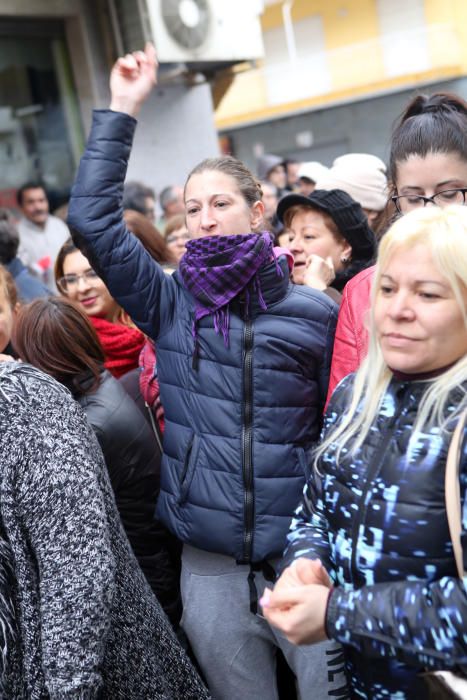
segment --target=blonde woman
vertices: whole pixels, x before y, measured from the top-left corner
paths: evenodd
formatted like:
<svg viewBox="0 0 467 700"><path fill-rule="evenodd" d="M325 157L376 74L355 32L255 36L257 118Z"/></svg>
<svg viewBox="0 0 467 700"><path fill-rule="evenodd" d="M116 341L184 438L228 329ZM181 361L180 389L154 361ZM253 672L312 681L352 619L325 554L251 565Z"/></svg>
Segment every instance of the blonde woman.
<svg viewBox="0 0 467 700"><path fill-rule="evenodd" d="M427 697L420 674L425 667L450 668L467 664L466 630L467 606L465 583L458 579L446 514L444 484L446 457L454 428L467 405L467 208L455 207L416 210L397 221L381 243L373 290L372 323L369 356L357 373L344 379L333 396L326 415L322 441L301 504L294 517L288 539L283 572L272 594L268 590L263 598L265 617L296 644L307 644L331 638L342 642L353 697L413 699ZM464 505L463 542L467 531L465 496L467 480L467 448L464 435L460 466L461 499Z"/></svg>

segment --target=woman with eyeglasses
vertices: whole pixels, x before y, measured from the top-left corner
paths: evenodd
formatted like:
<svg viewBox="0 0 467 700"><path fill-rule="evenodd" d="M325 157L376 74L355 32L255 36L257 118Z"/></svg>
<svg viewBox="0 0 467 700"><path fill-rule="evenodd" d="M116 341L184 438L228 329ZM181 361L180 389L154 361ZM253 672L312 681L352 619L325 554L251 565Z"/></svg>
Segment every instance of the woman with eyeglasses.
<svg viewBox="0 0 467 700"><path fill-rule="evenodd" d="M465 205L467 198L467 103L459 96L453 94L437 93L430 96L419 95L410 102L401 117L392 135L389 166L389 177L393 190L392 201L400 217L418 208L434 206L444 207L452 204ZM336 331L328 395L328 400L337 385L344 377L357 369L366 355L368 348L367 316L370 304L370 291L374 267L365 270L352 279L344 289Z"/></svg>
<svg viewBox="0 0 467 700"><path fill-rule="evenodd" d="M174 257L178 266L178 264L186 251L186 244L190 239L190 235L186 226L184 214L176 214L168 219L167 222L164 233L168 250L169 250Z"/></svg>
<svg viewBox="0 0 467 700"><path fill-rule="evenodd" d="M59 251L55 265L55 279L58 290L67 298L78 303L79 307L86 313L95 329L105 354L105 366L114 377L118 378L138 367L139 356L145 342L145 335L133 325L123 310L111 295L106 285L91 266L87 258L79 251L70 238Z"/></svg>

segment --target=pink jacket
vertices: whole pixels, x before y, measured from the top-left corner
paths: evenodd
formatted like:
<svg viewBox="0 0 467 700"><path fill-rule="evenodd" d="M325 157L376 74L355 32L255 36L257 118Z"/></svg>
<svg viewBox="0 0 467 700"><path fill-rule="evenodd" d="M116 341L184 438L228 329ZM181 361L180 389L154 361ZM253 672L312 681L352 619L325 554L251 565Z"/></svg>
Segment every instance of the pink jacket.
<svg viewBox="0 0 467 700"><path fill-rule="evenodd" d="M370 307L370 292L375 266L364 270L351 279L344 288L338 319L334 344L327 400L328 402L338 383L347 375L357 370L368 350L368 334L366 321Z"/></svg>

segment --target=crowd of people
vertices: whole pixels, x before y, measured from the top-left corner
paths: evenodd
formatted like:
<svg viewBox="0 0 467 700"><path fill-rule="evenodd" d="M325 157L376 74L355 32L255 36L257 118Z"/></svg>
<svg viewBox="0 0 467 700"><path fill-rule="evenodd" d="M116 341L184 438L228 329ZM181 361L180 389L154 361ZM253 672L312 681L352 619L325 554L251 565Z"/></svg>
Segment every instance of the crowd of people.
<svg viewBox="0 0 467 700"><path fill-rule="evenodd" d="M0 214L0 690L3 698L215 699L254 698L261 700L347 698L418 700L429 696L431 683L467 682L467 577L465 573L467 526L467 206L467 104L460 96L439 93L412 99L391 136L389 166L371 154L344 154L328 167L267 154L259 161L257 177L233 156L206 158L189 173L184 186L169 186L160 194L161 214L157 219L156 193L139 182L124 182L138 112L158 79L154 48L119 58L111 73L111 108L94 112L92 128L67 207L67 225L49 213L44 187L30 182L17 192L23 219L18 232L7 212Z"/></svg>

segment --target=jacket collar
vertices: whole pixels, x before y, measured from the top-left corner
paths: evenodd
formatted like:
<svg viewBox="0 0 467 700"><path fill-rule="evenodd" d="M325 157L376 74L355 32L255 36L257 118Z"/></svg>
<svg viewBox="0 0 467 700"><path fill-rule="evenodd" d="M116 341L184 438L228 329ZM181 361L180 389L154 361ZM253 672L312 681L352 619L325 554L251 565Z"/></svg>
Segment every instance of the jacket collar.
<svg viewBox="0 0 467 700"><path fill-rule="evenodd" d="M284 298L290 283L288 262L286 256L282 256L276 261L272 260L261 268L258 273L262 296L266 304L267 308ZM253 318L265 312L260 305L258 293L255 291L250 292L249 309L249 314ZM233 300L230 306L233 312L245 318L246 310L245 295L243 295ZM278 270L280 268L282 275Z"/></svg>

